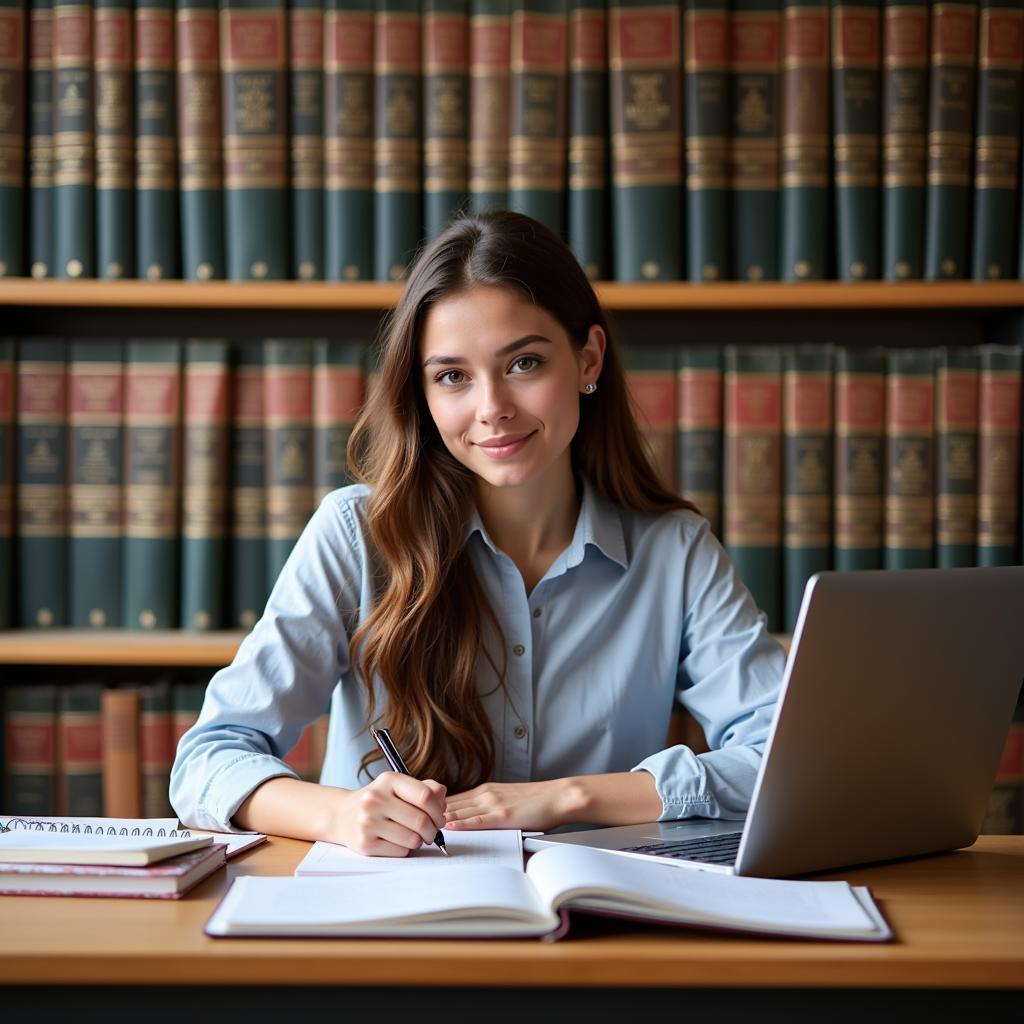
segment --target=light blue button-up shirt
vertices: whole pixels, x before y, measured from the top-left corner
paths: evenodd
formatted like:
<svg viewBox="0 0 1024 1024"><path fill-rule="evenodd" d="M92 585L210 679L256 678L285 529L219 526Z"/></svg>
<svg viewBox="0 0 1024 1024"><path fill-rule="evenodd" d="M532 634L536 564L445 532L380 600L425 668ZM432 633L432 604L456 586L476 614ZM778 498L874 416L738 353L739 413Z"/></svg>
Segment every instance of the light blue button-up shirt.
<svg viewBox="0 0 1024 1024"><path fill-rule="evenodd" d="M495 781L517 782L632 770L651 773L663 804L662 821L691 816L738 818L746 813L782 679L785 655L705 519L688 510L647 516L617 506L586 484L573 539L529 595L514 562L494 545L477 515L466 540L474 568L502 627L507 648L507 685L497 688L490 664L479 658L479 687L495 740ZM357 484L329 494L312 517L274 587L262 618L242 643L234 661L211 679L199 721L181 738L171 776L170 799L182 822L201 829L232 830L231 817L250 793L268 778L296 775L281 759L298 740L303 728L331 707L330 728L321 782L354 790L369 780L358 772L361 758L376 746L366 730L366 692L350 661L349 638L372 604L372 577L362 522L369 489ZM711 752L696 754L685 745L664 749L674 696L679 698L704 729Z"/></svg>

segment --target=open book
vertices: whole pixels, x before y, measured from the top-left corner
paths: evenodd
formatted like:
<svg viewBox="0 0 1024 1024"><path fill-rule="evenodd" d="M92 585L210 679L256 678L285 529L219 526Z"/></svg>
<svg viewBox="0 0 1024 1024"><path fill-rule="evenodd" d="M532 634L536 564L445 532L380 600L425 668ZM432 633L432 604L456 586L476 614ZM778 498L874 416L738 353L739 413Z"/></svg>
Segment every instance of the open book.
<svg viewBox="0 0 1024 1024"><path fill-rule="evenodd" d="M236 879L204 929L210 936L561 937L567 930L569 909L671 924L787 936L880 942L893 936L866 889L853 889L845 882L783 881L684 870L674 865L616 856L583 847L562 846L545 850L533 856L524 872L507 867L442 864L416 872L324 878L243 876Z"/></svg>

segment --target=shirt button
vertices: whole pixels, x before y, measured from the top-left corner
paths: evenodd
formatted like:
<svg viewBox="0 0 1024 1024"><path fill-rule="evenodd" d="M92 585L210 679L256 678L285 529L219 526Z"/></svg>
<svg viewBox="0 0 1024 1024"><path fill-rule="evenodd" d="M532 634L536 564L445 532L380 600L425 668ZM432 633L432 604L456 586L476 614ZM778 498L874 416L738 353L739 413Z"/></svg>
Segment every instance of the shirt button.
<svg viewBox="0 0 1024 1024"><path fill-rule="evenodd" d="M518 657L522 657L525 653L525 648L522 644L518 644L513 647L513 653Z"/></svg>
<svg viewBox="0 0 1024 1024"><path fill-rule="evenodd" d="M527 731L525 727L519 724L514 730L514 734L517 739L523 739L527 735Z"/></svg>
<svg viewBox="0 0 1024 1024"><path fill-rule="evenodd" d="M534 618L538 618L540 617L542 613L540 608L535 608L532 613Z"/></svg>

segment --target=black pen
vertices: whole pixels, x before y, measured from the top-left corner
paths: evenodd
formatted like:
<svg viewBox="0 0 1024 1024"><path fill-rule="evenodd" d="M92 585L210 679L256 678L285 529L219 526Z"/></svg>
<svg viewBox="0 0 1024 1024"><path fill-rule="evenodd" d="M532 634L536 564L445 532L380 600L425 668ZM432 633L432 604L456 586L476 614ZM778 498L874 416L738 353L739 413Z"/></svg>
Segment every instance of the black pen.
<svg viewBox="0 0 1024 1024"><path fill-rule="evenodd" d="M379 746L393 771L407 776L411 775L390 736L387 729L370 728L371 734ZM434 839L435 844L446 857L448 854L442 832L438 830Z"/></svg>

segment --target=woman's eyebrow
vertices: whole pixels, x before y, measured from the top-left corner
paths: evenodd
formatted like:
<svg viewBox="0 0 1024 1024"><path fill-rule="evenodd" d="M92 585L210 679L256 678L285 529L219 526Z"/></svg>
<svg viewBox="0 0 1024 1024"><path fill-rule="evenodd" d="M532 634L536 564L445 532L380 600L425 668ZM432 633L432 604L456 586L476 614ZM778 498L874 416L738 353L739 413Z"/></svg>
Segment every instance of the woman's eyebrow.
<svg viewBox="0 0 1024 1024"><path fill-rule="evenodd" d="M496 352L496 356L501 357L508 355L530 344L537 342L551 343L551 339L538 334L529 334L507 344ZM432 365L456 365L464 360L458 357L437 355L427 358L423 363L423 368Z"/></svg>

